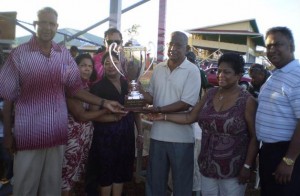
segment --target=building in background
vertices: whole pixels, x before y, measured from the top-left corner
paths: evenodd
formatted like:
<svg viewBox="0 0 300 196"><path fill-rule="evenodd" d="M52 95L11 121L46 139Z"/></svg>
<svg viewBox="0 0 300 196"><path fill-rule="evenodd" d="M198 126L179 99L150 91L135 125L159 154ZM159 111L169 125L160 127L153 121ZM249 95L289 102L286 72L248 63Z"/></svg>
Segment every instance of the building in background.
<svg viewBox="0 0 300 196"><path fill-rule="evenodd" d="M213 59L217 60L222 53L227 52L237 52L245 56L246 62L252 63L256 62L256 57L261 56L265 56L263 52L258 50L259 47L265 47L264 39L263 35L259 32L257 24L255 19L233 22L217 25L186 30L186 32L192 34L189 38L189 44L194 48L200 59Z"/></svg>

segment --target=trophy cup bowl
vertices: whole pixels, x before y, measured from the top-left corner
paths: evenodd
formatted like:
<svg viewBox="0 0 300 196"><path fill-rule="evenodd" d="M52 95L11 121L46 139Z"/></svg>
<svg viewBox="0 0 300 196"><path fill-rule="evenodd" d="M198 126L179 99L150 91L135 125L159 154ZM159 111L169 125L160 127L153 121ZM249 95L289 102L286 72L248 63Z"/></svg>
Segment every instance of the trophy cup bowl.
<svg viewBox="0 0 300 196"><path fill-rule="evenodd" d="M119 54L121 65L120 69L113 63L116 69L123 77L125 77L128 82L129 89L129 93L125 97L124 106L126 110L136 112L140 112L146 104L143 94L138 91L140 85L139 80L141 76L148 72L154 61L154 57L150 63L149 58L149 54L147 48L143 46L135 46L123 47L122 51L118 48L116 43L112 43L109 47L109 51L110 57L113 62L111 52L113 51ZM123 60L120 58L124 58Z"/></svg>

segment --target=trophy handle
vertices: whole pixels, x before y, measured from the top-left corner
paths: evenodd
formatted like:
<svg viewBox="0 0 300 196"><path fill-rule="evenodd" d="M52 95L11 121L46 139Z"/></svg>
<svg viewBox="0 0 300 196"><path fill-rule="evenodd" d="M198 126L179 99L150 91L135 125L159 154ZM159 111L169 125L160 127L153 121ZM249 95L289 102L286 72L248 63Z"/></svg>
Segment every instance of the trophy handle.
<svg viewBox="0 0 300 196"><path fill-rule="evenodd" d="M114 42L109 46L109 53L110 59L112 63L120 75L121 74L124 78L125 76L120 70L115 63L114 63L112 54L111 53L112 51L116 53L116 55L117 53L119 57L119 61L121 61L120 51L118 47L118 44Z"/></svg>
<svg viewBox="0 0 300 196"><path fill-rule="evenodd" d="M138 79L140 79L140 77L141 77L147 73L152 66L154 62L155 58L153 57L151 62L146 70L141 74L140 75ZM147 54L150 54L147 52L152 50L151 49L153 50L155 47L154 43L153 42L149 42L148 45L150 49L149 49L145 51L146 53L146 57L148 61L148 57ZM145 67L144 65L144 68L141 69L141 71L143 71ZM146 61L145 64L147 63Z"/></svg>

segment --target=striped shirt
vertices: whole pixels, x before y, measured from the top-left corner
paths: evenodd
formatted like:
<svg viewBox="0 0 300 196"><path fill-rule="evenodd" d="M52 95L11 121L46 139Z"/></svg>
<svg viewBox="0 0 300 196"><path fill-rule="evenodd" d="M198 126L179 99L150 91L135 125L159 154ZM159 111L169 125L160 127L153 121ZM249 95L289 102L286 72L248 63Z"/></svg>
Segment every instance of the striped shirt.
<svg viewBox="0 0 300 196"><path fill-rule="evenodd" d="M79 71L75 62L66 48L52 42L50 57L42 55L36 41L36 37L34 35L30 41L12 50L0 73L0 97L15 102L15 126L14 133L18 150L26 150L48 148L53 146L65 144L67 140L67 108L65 98L66 93L73 95L82 88L82 84Z"/></svg>
<svg viewBox="0 0 300 196"><path fill-rule="evenodd" d="M296 127L297 121L300 117L300 65L298 60L294 60L282 68L275 71L263 86L259 95L258 100L259 104L256 116L256 126L257 136L258 140L269 143L284 141L290 141L294 133Z"/></svg>

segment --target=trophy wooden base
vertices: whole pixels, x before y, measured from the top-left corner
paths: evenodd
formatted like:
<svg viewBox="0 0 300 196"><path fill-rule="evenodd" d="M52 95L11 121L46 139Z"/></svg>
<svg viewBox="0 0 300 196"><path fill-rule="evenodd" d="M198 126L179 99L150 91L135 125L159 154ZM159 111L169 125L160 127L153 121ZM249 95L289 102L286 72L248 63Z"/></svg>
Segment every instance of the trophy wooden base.
<svg viewBox="0 0 300 196"><path fill-rule="evenodd" d="M128 99L127 95L125 98L125 102L124 104L125 110L130 111L137 112L141 112L143 111L143 107L145 107L146 103L144 99Z"/></svg>

